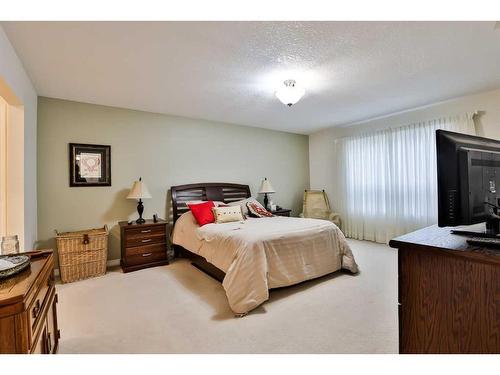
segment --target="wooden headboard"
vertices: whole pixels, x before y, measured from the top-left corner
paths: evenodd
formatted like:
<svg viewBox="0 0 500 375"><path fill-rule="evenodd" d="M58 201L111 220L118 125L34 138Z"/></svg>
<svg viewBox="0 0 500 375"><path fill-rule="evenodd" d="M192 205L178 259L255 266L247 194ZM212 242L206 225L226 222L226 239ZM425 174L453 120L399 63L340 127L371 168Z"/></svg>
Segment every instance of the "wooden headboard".
<svg viewBox="0 0 500 375"><path fill-rule="evenodd" d="M181 215L189 210L185 202L196 200L206 200L221 201L225 203L228 203L248 198L251 196L250 189L248 185L235 184L231 183L199 183L195 184L191 184L174 186L171 187L173 218L174 223Z"/></svg>

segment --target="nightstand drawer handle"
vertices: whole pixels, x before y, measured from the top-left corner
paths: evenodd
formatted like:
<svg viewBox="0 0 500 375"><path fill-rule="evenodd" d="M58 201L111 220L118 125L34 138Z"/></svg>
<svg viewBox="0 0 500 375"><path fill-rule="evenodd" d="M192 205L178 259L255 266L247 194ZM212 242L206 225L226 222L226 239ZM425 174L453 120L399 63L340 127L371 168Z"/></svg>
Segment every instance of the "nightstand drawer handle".
<svg viewBox="0 0 500 375"><path fill-rule="evenodd" d="M145 243L152 241L152 239L145 239L140 242Z"/></svg>
<svg viewBox="0 0 500 375"><path fill-rule="evenodd" d="M150 253L146 253L142 254L142 257L147 257L152 255L151 251Z"/></svg>
<svg viewBox="0 0 500 375"><path fill-rule="evenodd" d="M150 233L151 231L151 229L147 229L149 230L141 230L141 233Z"/></svg>

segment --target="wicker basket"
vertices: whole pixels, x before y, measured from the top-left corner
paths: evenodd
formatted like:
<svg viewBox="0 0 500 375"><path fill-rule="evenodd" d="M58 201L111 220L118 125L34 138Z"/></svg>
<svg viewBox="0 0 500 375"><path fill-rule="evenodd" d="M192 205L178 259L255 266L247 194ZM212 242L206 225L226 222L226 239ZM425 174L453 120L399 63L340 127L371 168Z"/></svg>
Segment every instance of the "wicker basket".
<svg viewBox="0 0 500 375"><path fill-rule="evenodd" d="M58 233L56 230L56 238L59 262L60 276L63 283L71 282L97 276L106 274L107 249L108 245L108 230L106 225L102 228L73 232Z"/></svg>

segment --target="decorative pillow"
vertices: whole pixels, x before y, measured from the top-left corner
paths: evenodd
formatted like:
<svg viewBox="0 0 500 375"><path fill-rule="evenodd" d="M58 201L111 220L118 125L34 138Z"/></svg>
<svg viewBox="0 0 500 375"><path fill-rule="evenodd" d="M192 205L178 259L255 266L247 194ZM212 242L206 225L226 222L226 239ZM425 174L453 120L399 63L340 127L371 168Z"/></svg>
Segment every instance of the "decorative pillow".
<svg viewBox="0 0 500 375"><path fill-rule="evenodd" d="M260 204L255 198L251 197L243 200L231 202L228 204L231 206L235 206L237 205L241 206L242 212L244 216L248 216L249 214L247 206L247 203L251 202L260 205Z"/></svg>
<svg viewBox="0 0 500 375"><path fill-rule="evenodd" d="M272 213L268 211L261 205L257 203L253 202L248 202L247 205L249 213L250 216L255 217L261 218L264 217L272 217L273 215Z"/></svg>
<svg viewBox="0 0 500 375"><path fill-rule="evenodd" d="M244 217L242 213L241 207L239 206L234 206L220 207L212 208L213 215L216 223L225 223L230 222L243 221Z"/></svg>
<svg viewBox="0 0 500 375"><path fill-rule="evenodd" d="M214 216L211 209L215 207L213 200L201 203L193 204L188 204L188 206L196 220L199 225L202 226L215 221Z"/></svg>

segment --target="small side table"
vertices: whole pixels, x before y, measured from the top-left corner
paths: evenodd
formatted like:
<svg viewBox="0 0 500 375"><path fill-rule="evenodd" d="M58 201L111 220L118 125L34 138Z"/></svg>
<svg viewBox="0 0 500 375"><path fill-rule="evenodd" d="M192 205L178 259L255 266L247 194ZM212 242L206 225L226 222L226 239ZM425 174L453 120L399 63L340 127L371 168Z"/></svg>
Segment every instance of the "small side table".
<svg viewBox="0 0 500 375"><path fill-rule="evenodd" d="M289 209L281 208L280 210L272 211L271 212L273 215L278 216L290 217L291 209Z"/></svg>
<svg viewBox="0 0 500 375"><path fill-rule="evenodd" d="M167 252L168 246L168 238L170 231L170 226L167 221L159 219L156 223L152 220L148 220L143 224L137 224L135 221L130 224L126 221L120 222L121 240L121 265L123 272L127 272L134 271L145 268L169 264Z"/></svg>

